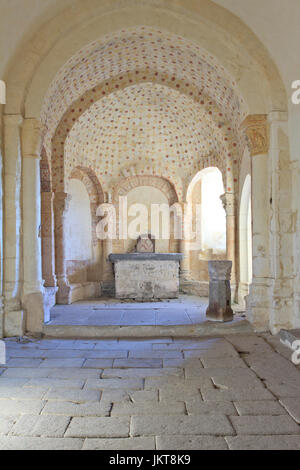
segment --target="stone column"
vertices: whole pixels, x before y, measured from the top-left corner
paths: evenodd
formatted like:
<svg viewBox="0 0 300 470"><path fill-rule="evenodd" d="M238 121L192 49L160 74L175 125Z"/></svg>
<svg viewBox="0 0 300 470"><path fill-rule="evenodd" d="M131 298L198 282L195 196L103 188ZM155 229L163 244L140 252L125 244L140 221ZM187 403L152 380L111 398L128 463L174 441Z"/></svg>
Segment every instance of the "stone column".
<svg viewBox="0 0 300 470"><path fill-rule="evenodd" d="M236 213L235 194L227 192L220 197L226 214L226 256L228 260L232 261L232 275L231 275L233 291L234 296L236 285L236 242L235 244L236 239L235 235L236 231Z"/></svg>
<svg viewBox="0 0 300 470"><path fill-rule="evenodd" d="M191 214L188 211L188 205L183 202L179 202L182 209L182 237L179 244L180 249L180 253L183 254L183 257L180 264L180 285L183 289L186 282L187 284L190 279L190 241L188 238L189 231L189 227L191 222L190 218Z"/></svg>
<svg viewBox="0 0 300 470"><path fill-rule="evenodd" d="M252 221L252 235L253 277L249 292L248 298L246 298L247 310L247 315L249 319L254 325L257 330L266 330L269 326L269 319L271 304L271 295L272 287L270 264L270 239L269 239L270 227L271 180L270 182L268 150L269 152L269 131L266 115L250 115L243 121L242 127L245 131L247 136L251 155L252 185L251 191Z"/></svg>
<svg viewBox="0 0 300 470"><path fill-rule="evenodd" d="M42 225L42 270L44 282L44 287L56 287L55 265L54 242L54 228L53 205L54 193L46 191L41 193L41 203Z"/></svg>
<svg viewBox="0 0 300 470"><path fill-rule="evenodd" d="M295 276L299 271L297 260L294 266L294 260L293 245L296 232L296 215L293 197L293 165L290 160L288 120L287 113L277 111L269 113L268 120L270 131L269 164L269 171L271 183L270 214L270 231L271 275L273 284L272 289L272 303L270 313L269 325L270 329L273 333L277 333L281 329L289 329L296 326L294 316L294 309L296 306L296 315L299 315L299 306L297 301L293 306L294 289L293 281Z"/></svg>
<svg viewBox="0 0 300 470"><path fill-rule="evenodd" d="M22 173L23 231L23 271L24 275L23 292L23 304L26 310L26 327L29 332L42 332L44 317L43 282L42 277L41 248L41 226L40 181L40 162L41 140L41 129L40 122L35 119L25 119L22 128L22 158L23 169Z"/></svg>
<svg viewBox="0 0 300 470"><path fill-rule="evenodd" d="M3 176L5 192L4 211L4 218L3 239L4 243L3 266L3 274L4 280L3 284L4 306L4 325L3 327L5 336L21 336L24 332L23 312L21 309L21 284L20 280L21 276L21 204L21 157L20 132L23 119L21 115L4 115L3 119L4 133L4 165Z"/></svg>
<svg viewBox="0 0 300 470"><path fill-rule="evenodd" d="M3 186L3 159L2 152L3 144L2 139L3 135L2 128L3 130L2 113L1 97L0 99L0 338L4 337L3 336L4 330L4 309L3 286ZM1 80L0 82L0 90L1 88Z"/></svg>
<svg viewBox="0 0 300 470"><path fill-rule="evenodd" d="M54 210L55 232L55 266L58 289L56 297L57 304L69 304L70 302L71 289L67 277L66 268L65 231L66 215L71 197L70 195L64 192L56 192L54 195Z"/></svg>
<svg viewBox="0 0 300 470"><path fill-rule="evenodd" d="M231 308L231 299L230 278L232 266L232 261L224 260L213 260L208 262L208 268L210 280L209 285L209 305L206 311L207 320L224 322L233 320L233 312Z"/></svg>

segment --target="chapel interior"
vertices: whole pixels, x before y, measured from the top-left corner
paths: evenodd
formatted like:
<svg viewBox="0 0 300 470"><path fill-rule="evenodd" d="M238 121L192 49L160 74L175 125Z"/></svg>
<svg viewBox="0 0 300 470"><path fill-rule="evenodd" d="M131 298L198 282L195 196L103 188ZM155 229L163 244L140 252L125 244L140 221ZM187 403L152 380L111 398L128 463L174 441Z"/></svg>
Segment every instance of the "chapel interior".
<svg viewBox="0 0 300 470"><path fill-rule="evenodd" d="M300 449L300 196L300 130L299 0L72 0L0 0L0 449L93 450L197 450Z"/></svg>
<svg viewBox="0 0 300 470"><path fill-rule="evenodd" d="M170 235L167 239L160 232L156 237L156 253L181 253L179 280L180 298L209 298L208 260L231 260L231 301L257 331L277 331L299 327L299 269L298 160L297 129L299 114L297 106L291 103L289 73L293 64L283 64L283 52L264 44L259 30L255 33L245 19L248 1L241 19L222 7L225 1L177 2L167 1L151 2L121 1L115 10L110 2L89 0L85 10L81 1L64 0L60 3L52 0L42 7L32 7L32 25L20 18L16 19L24 32L10 44L8 28L3 28L1 70L2 79L1 132L2 189L1 196L1 336L17 336L25 333L42 334L51 317L51 309L64 305L69 316L75 303L93 300L102 303L115 297L114 265L109 260L109 254L134 252L138 234L149 233L151 205L191 206L190 222L197 241L176 238L172 213L161 217L169 222ZM96 229L103 216L98 212L101 205L114 205L117 225L122 221L136 231L136 236L128 238L117 236L99 240ZM140 216L139 203L148 209L148 220ZM13 22L13 8L6 5L4 11ZM120 201L126 197L128 208L120 211Z"/></svg>

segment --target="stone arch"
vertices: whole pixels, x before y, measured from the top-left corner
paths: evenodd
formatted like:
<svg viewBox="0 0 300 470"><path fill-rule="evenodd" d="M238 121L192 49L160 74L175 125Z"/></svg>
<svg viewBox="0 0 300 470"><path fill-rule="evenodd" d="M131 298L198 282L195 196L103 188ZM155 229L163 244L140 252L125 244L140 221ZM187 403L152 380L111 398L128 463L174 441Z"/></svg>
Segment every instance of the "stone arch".
<svg viewBox="0 0 300 470"><path fill-rule="evenodd" d="M43 97L55 73L52 63L57 63L59 67L82 46L97 39L100 31L111 33L113 29L120 29L140 24L154 26L158 23L163 27L188 37L196 43L201 38L204 47L210 54L222 58L227 57L229 70L234 75L235 71L243 69L243 64L250 75L255 76L253 68L258 67L261 75L265 76L266 86L257 97L253 96L250 100L255 100L254 108L249 112L258 112L255 108L263 98L262 103L267 103L268 108L282 109L286 102L285 92L277 70L268 53L254 33L239 19L227 10L207 0L201 0L189 6L182 0L175 4L167 0L140 5L134 0L118 2L118 8L115 7L116 0L101 3L97 0L88 0L83 4L78 0L71 10L67 8L55 16L47 23L41 18L35 22L35 34L29 39L25 39L17 52L7 75L8 83L9 106L8 113L19 113L25 102L26 115L38 117ZM222 38L223 33L233 35L232 49L227 48ZM246 79L240 80L243 91L247 97ZM237 58L241 62L239 68L234 68ZM68 34L65 33L66 21L69 25ZM268 100L264 100L264 92ZM242 47L243 53L239 53Z"/></svg>
<svg viewBox="0 0 300 470"><path fill-rule="evenodd" d="M227 181L228 179L227 191L231 193L233 182L237 180L237 166L232 162L238 162L239 148L239 134L232 129L232 124L226 121L223 114L210 97L206 96L204 92L196 88L185 80L171 76L166 73L159 73L154 71L144 70L138 70L133 73L124 74L111 80L108 80L87 91L71 105L62 118L59 123L52 139L52 149L48 148L52 156L51 166L55 191L63 191L65 174L64 165L64 150L65 142L75 123L93 104L111 93L115 90L125 89L133 84L144 83L148 81L164 85L193 97L195 101L201 104L214 127L215 142L219 145L216 151L224 153L223 166L227 168ZM210 156L206 158L209 160Z"/></svg>
<svg viewBox="0 0 300 470"><path fill-rule="evenodd" d="M159 176L147 175L137 175L133 176L130 176L120 181L120 182L115 188L113 194L113 199L114 203L118 204L118 196L125 196L130 190L139 186L151 186L156 188L163 192L167 198L170 206L178 201L178 197L174 187L169 181Z"/></svg>

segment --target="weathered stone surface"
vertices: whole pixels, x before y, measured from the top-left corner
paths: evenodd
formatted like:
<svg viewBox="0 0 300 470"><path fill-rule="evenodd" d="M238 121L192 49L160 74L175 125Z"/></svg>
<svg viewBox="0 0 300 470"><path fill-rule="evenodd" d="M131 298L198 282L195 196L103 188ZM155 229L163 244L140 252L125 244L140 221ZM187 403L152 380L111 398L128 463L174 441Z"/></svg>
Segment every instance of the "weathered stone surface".
<svg viewBox="0 0 300 470"><path fill-rule="evenodd" d="M247 367L243 360L241 358L237 357L220 357L216 358L208 357L202 357L201 360L205 368L238 368Z"/></svg>
<svg viewBox="0 0 300 470"><path fill-rule="evenodd" d="M83 439L54 438L46 438L24 437L1 437L0 442L0 450L80 450L83 445Z"/></svg>
<svg viewBox="0 0 300 470"><path fill-rule="evenodd" d="M132 253L122 255L114 254L109 257L114 263L116 294L116 298L130 298L142 300L151 299L176 298L179 294L179 264L180 256L173 253L167 254L145 253Z"/></svg>
<svg viewBox="0 0 300 470"><path fill-rule="evenodd" d="M268 415L283 415L287 414L283 407L276 401L270 400L264 401L263 399L258 401L235 401L234 404L237 410L239 415L243 415L247 416L256 415L254 416L261 415L259 416Z"/></svg>
<svg viewBox="0 0 300 470"><path fill-rule="evenodd" d="M196 402L194 400L190 403L187 398L186 404L187 412L192 415L195 414L203 415L204 414L215 414L213 415L219 414L223 415L232 416L237 414L234 406L231 402L201 402L200 400Z"/></svg>
<svg viewBox="0 0 300 470"><path fill-rule="evenodd" d="M18 351L22 360L22 354L33 353L25 359L44 357L46 361L53 351L63 351L54 359L107 360L118 367L106 369L83 367L60 367L54 368L8 367L0 377L0 448L67 449L148 449L158 449L195 449L257 448L299 448L299 421L298 404L300 381L299 370L279 354L270 352L264 345L264 339L253 335L244 341L238 336L230 337L231 341L220 338L205 340L180 339L177 343L169 338L141 340L110 340L106 342L84 341L43 340L24 344L11 341L10 351ZM88 353L95 352L97 344L101 355L105 346L112 357L89 358ZM164 361L181 361L168 368L161 367ZM72 354L77 342L83 355ZM112 378L101 378L106 372L118 374ZM294 397L282 396L278 402L279 393L298 394ZM118 351L126 351L126 357L118 357ZM200 357L182 357L187 352ZM171 357L160 357L165 353ZM202 357L208 352L210 357Z"/></svg>
<svg viewBox="0 0 300 470"><path fill-rule="evenodd" d="M118 378L107 379L88 379L85 384L84 389L102 390L106 390L110 389L115 390L115 389L140 390L143 388L143 380L136 378Z"/></svg>
<svg viewBox="0 0 300 470"><path fill-rule="evenodd" d="M49 401L66 401L74 403L96 402L100 402L101 393L100 391L92 390L71 389L65 388L53 387L47 393L44 398Z"/></svg>
<svg viewBox="0 0 300 470"><path fill-rule="evenodd" d="M232 416L231 421L237 433L237 434L250 435L255 435L298 434L300 433L300 428L290 416L281 416Z"/></svg>
<svg viewBox="0 0 300 470"><path fill-rule="evenodd" d="M228 444L230 450L300 450L300 436L290 435L263 435L255 436L238 436L232 437L230 436L225 438Z"/></svg>
<svg viewBox="0 0 300 470"><path fill-rule="evenodd" d="M0 399L0 415L28 414L39 414L43 408L45 404L45 402L38 400L20 400L4 399Z"/></svg>
<svg viewBox="0 0 300 470"><path fill-rule="evenodd" d="M148 368L126 369L119 369L105 369L102 375L103 378L125 378L138 377L161 376L182 376L183 374L182 370L178 368Z"/></svg>
<svg viewBox="0 0 300 470"><path fill-rule="evenodd" d="M157 450L217 450L227 450L228 448L225 440L223 437L207 436L180 436L157 436L156 440L157 444Z"/></svg>
<svg viewBox="0 0 300 470"><path fill-rule="evenodd" d="M25 415L20 417L16 424L12 427L11 434L15 436L22 436L45 437L63 437L66 430L68 426L70 421L70 417L57 416L29 415Z"/></svg>
<svg viewBox="0 0 300 470"><path fill-rule="evenodd" d="M230 423L226 417L221 415L181 416L169 416L146 416L132 416L131 434L134 436L165 435L215 435L233 435L233 429Z"/></svg>
<svg viewBox="0 0 300 470"><path fill-rule="evenodd" d="M137 437L133 438L125 438L117 439L119 438L109 439L101 439L89 438L84 441L83 450L155 450L155 439L152 437Z"/></svg>
<svg viewBox="0 0 300 470"><path fill-rule="evenodd" d="M107 368L111 368L113 364L113 359L111 359L105 358L107 359L87 359L83 365L84 368L93 368L98 369Z"/></svg>
<svg viewBox="0 0 300 470"><path fill-rule="evenodd" d="M163 363L162 359L153 358L149 359L130 358L128 359L118 359L114 360L114 368L155 368L162 367Z"/></svg>
<svg viewBox="0 0 300 470"><path fill-rule="evenodd" d="M300 424L300 400L299 395L295 398L282 398L281 397L280 402L284 407L292 418L299 424Z"/></svg>
<svg viewBox="0 0 300 470"><path fill-rule="evenodd" d="M141 416L156 415L160 416L165 415L170 415L185 414L186 411L184 402L165 402L163 403L153 402L148 402L134 403L114 403L111 412L111 416L132 416L137 415Z"/></svg>
<svg viewBox="0 0 300 470"><path fill-rule="evenodd" d="M108 416L110 409L110 404L103 402L97 403L97 402L73 403L65 401L48 401L42 411L42 415L53 415L76 416L80 417L87 416Z"/></svg>
<svg viewBox="0 0 300 470"><path fill-rule="evenodd" d="M0 436L7 434L8 434L11 429L18 418L18 416L17 415L13 416L14 415L9 416L9 415L7 416L1 416L0 423Z"/></svg>
<svg viewBox="0 0 300 470"><path fill-rule="evenodd" d="M221 390L208 389L204 389L201 391L204 401L228 401L251 400L272 400L276 398L267 390L262 387L259 389L254 388L252 389L242 389L244 388L237 389Z"/></svg>
<svg viewBox="0 0 300 470"><path fill-rule="evenodd" d="M108 418L87 417L85 418L74 418L71 423L65 434L66 437L105 437L129 437L129 426L130 422L129 418L107 417Z"/></svg>

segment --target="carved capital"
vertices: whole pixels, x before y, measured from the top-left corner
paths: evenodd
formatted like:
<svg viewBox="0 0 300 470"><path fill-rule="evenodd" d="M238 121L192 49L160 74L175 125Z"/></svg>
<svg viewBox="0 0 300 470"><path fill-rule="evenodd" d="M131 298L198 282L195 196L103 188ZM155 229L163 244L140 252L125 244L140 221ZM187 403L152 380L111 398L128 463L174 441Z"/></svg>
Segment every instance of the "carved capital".
<svg viewBox="0 0 300 470"><path fill-rule="evenodd" d="M241 128L244 129L248 140L251 154L253 156L261 154L267 154L269 149L269 128L268 124L267 115L250 115L242 122Z"/></svg>
<svg viewBox="0 0 300 470"><path fill-rule="evenodd" d="M224 194L220 196L221 202L222 200L223 207L226 213L226 216L231 216L235 215L235 197L233 193L224 193Z"/></svg>
<svg viewBox="0 0 300 470"><path fill-rule="evenodd" d="M40 158L41 153L42 141L43 129L40 121L34 118L32 118L23 120L22 131L22 153L23 157Z"/></svg>

